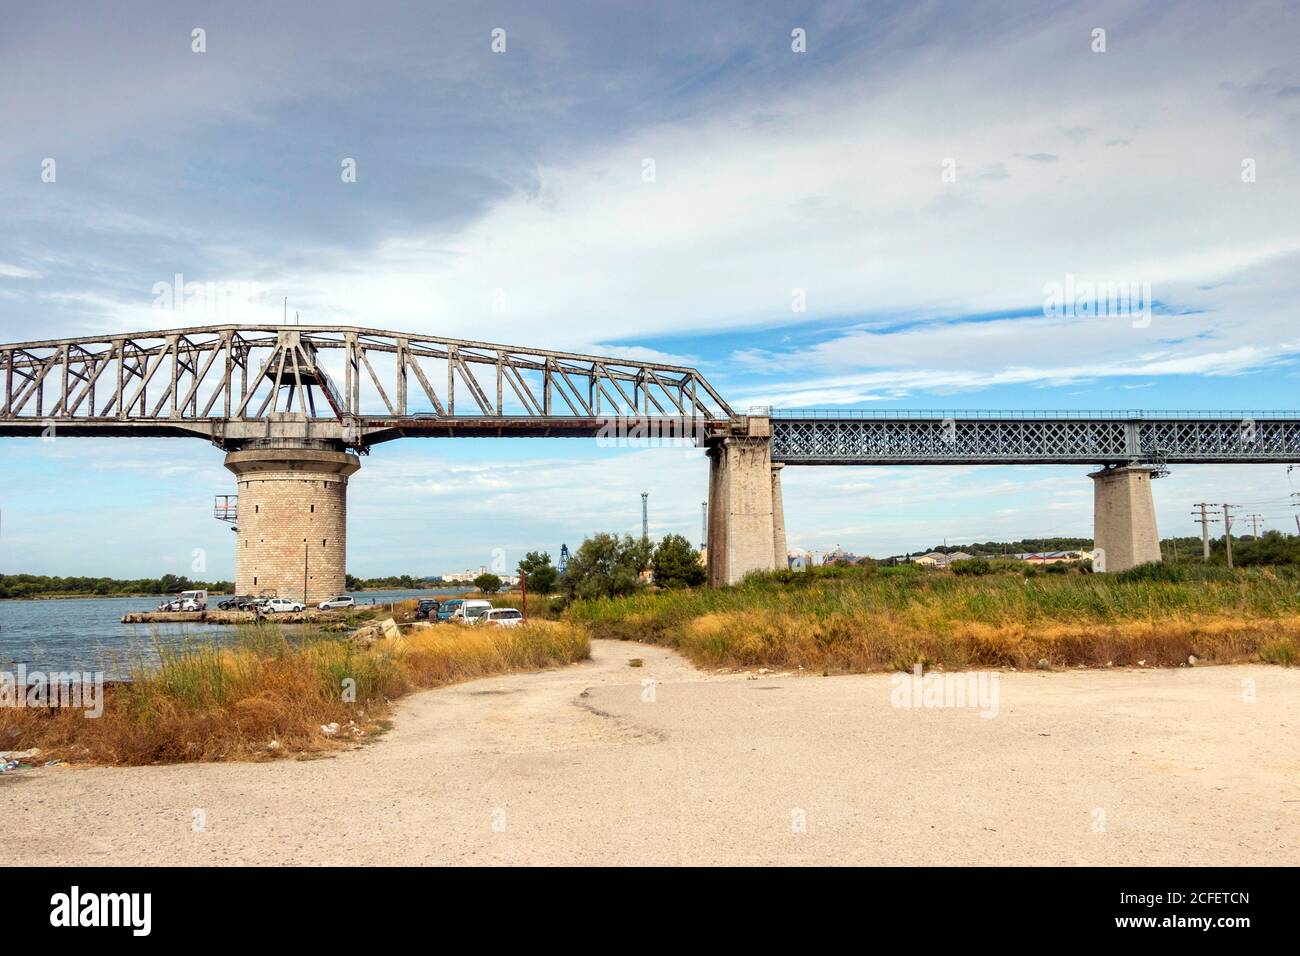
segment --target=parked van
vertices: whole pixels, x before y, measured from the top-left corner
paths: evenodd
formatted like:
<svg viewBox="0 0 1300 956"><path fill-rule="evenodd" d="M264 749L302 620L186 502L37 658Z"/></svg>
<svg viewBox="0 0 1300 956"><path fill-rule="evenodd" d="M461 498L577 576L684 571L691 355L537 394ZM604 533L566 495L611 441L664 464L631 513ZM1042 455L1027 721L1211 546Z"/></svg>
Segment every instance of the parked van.
<svg viewBox="0 0 1300 956"><path fill-rule="evenodd" d="M478 622L478 618L486 611L492 609L492 605L489 601L481 600L465 600L457 607L453 615L452 620L459 623L474 624Z"/></svg>
<svg viewBox="0 0 1300 956"><path fill-rule="evenodd" d="M159 605L158 611L203 611L207 609L208 595L207 590L188 590L181 593L177 598Z"/></svg>

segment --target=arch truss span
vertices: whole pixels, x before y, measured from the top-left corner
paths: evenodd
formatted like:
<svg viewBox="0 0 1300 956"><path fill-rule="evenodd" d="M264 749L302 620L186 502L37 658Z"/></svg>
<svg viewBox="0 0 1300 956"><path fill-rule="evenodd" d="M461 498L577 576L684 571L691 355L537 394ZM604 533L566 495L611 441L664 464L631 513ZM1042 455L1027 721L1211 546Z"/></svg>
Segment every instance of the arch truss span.
<svg viewBox="0 0 1300 956"><path fill-rule="evenodd" d="M405 436L592 436L643 431L701 436L726 431L733 416L729 405L696 369L678 365L346 326L249 326L225 325L0 345L0 435L200 436L233 451L252 441L324 441L363 451L375 443Z"/></svg>

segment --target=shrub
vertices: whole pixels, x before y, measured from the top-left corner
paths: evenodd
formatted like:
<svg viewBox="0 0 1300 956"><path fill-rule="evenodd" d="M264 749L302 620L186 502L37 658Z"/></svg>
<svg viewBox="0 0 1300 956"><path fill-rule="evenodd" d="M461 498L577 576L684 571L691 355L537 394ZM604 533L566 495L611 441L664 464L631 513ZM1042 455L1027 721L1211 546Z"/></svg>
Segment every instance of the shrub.
<svg viewBox="0 0 1300 956"><path fill-rule="evenodd" d="M950 566L954 574L965 576L981 576L993 573L994 568L988 560L981 558L972 558L953 562Z"/></svg>
<svg viewBox="0 0 1300 956"><path fill-rule="evenodd" d="M646 541L604 533L599 533L586 540L570 559L564 573L559 580L560 590L570 598L590 599L628 595L642 588L641 571L648 567L651 556L651 545Z"/></svg>
<svg viewBox="0 0 1300 956"><path fill-rule="evenodd" d="M1191 564L1182 564L1159 562L1149 562L1109 575L1114 579L1130 583L1145 582L1186 583L1235 581L1236 577L1235 573L1224 566L1197 563Z"/></svg>
<svg viewBox="0 0 1300 956"><path fill-rule="evenodd" d="M477 576L472 582L478 590L484 593L491 594L498 592L502 586L502 582L499 576L491 573L484 573Z"/></svg>
<svg viewBox="0 0 1300 956"><path fill-rule="evenodd" d="M926 573L926 569L922 566L914 563L909 562L890 567L883 567L878 570L882 576L902 578L913 578L918 577Z"/></svg>
<svg viewBox="0 0 1300 956"><path fill-rule="evenodd" d="M699 554L686 538L680 535L668 534L655 549L652 558L653 579L657 585L667 588L699 586L705 582L707 573Z"/></svg>
<svg viewBox="0 0 1300 956"><path fill-rule="evenodd" d="M518 569L526 580L526 587L531 591L538 594L549 594L554 590L559 574L558 570L552 565L549 553L543 552L529 552L518 562Z"/></svg>

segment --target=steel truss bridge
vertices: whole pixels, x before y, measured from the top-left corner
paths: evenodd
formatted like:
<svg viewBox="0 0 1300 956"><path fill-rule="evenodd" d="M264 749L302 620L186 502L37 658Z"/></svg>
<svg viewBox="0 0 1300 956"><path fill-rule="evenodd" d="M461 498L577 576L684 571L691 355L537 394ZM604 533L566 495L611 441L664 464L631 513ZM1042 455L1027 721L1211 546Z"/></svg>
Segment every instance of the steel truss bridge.
<svg viewBox="0 0 1300 956"><path fill-rule="evenodd" d="M198 436L231 451L264 441L329 441L364 453L373 444L405 436L683 437L702 443L748 434L751 417L771 417L771 460L792 465L1070 464L1300 462L1300 412L977 412L834 410L753 410L738 415L696 369L682 366L353 327L223 325L0 345L0 436Z"/></svg>
<svg viewBox="0 0 1300 956"><path fill-rule="evenodd" d="M940 411L784 410L772 413L772 460L801 465L966 464L1098 464L1146 463L1158 466L1176 463L1300 462L1300 412L1149 412L1137 411L1095 412Z"/></svg>
<svg viewBox="0 0 1300 956"><path fill-rule="evenodd" d="M0 378L3 384L0 435L56 434L78 436L202 436L230 450L249 442L274 439L335 441L363 453L370 445L407 435L591 436L615 421L644 429L652 422L688 423L691 434L724 434L734 417L731 408L696 370L680 366L351 327L227 325L0 346Z"/></svg>

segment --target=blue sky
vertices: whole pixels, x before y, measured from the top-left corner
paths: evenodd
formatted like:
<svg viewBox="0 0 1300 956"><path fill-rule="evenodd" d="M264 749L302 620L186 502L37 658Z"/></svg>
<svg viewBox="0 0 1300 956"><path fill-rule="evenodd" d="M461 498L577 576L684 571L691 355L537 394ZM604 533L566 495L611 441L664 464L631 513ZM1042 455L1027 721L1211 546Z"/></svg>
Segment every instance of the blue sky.
<svg viewBox="0 0 1300 956"><path fill-rule="evenodd" d="M223 3L219 9L177 2L76 10L5 3L0 38L0 341L201 324L209 318L155 308L154 284L174 277L252 289L220 321L276 321L284 295L305 323L337 322L605 353L662 356L699 366L738 409L752 404L929 408L1296 408L1300 278L1300 14L1292 3L984 4ZM641 490L651 490L652 529L697 535L706 468L697 450L613 451L584 441L423 441L377 447L352 482L349 563L354 573L439 572L579 540L594 529L637 530ZM217 451L198 441L7 440L0 447L0 570L51 573L188 574L197 548L215 577L233 571L233 535L210 518L211 495L233 490ZM1091 533L1091 488L1082 468L790 469L785 477L791 544L882 555L948 540ZM1155 487L1162 532L1193 533L1191 502L1241 499L1278 527L1294 527L1283 467L1183 467ZM1045 289L1071 280L1143 283L1155 304L1149 319L1044 314ZM206 52L192 52L194 29L205 30ZM806 53L792 51L793 30L805 31ZM56 160L56 181L42 182L44 160ZM355 183L339 176L345 159L356 161ZM505 52L490 49L496 28L505 30Z"/></svg>

